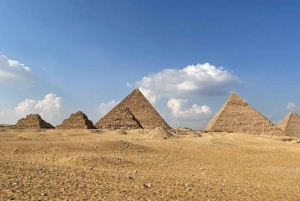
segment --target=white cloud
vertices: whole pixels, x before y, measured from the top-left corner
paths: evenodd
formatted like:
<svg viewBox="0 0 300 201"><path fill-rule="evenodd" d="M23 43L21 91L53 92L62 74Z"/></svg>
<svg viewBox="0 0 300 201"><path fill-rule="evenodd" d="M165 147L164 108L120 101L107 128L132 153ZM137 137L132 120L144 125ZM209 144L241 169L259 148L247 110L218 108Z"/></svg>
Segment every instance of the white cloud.
<svg viewBox="0 0 300 201"><path fill-rule="evenodd" d="M26 117L26 115L31 114L40 114L42 118L52 124L55 123L61 123L61 113L62 101L63 99L55 94L49 93L51 94L47 94L43 100L26 99L26 100L18 104L19 105L13 109L15 110L5 110L1 111L0 118L1 122L5 122L10 124L14 124L16 123L18 119Z"/></svg>
<svg viewBox="0 0 300 201"><path fill-rule="evenodd" d="M211 108L210 107L206 105L200 106L196 104L193 104L191 108L185 109L184 108L188 100L184 99L170 99L167 104L167 107L171 109L171 115L170 120L169 122L172 127L187 127L195 129L203 129L207 123L208 119L210 119L212 114Z"/></svg>
<svg viewBox="0 0 300 201"><path fill-rule="evenodd" d="M167 104L167 107L171 109L171 112L174 117L178 119L193 120L203 118L211 115L212 113L210 107L206 105L200 106L196 105L198 104L193 104L191 108L185 109L183 109L183 107L187 101L188 100L180 99L170 99Z"/></svg>
<svg viewBox="0 0 300 201"><path fill-rule="evenodd" d="M151 104L155 104L160 98L162 96L158 95L157 95L149 89L141 88L139 88L139 89Z"/></svg>
<svg viewBox="0 0 300 201"><path fill-rule="evenodd" d="M300 107L296 105L296 104L292 102L288 102L287 107L288 110L291 111L295 111L293 112L300 111Z"/></svg>
<svg viewBox="0 0 300 201"><path fill-rule="evenodd" d="M121 101L117 102L113 100L111 101L106 103L102 103L96 107L85 110L86 114L87 114L89 119L93 121L94 125L96 123L104 116L113 108Z"/></svg>
<svg viewBox="0 0 300 201"><path fill-rule="evenodd" d="M23 64L22 64L17 61L8 59L6 56L2 55L0 55L0 83L6 84L10 84L12 83L17 84L21 84L31 82L35 80L36 79L31 69Z"/></svg>
<svg viewBox="0 0 300 201"><path fill-rule="evenodd" d="M96 108L99 112L100 113L100 117L102 117L108 113L112 108L116 106L119 102L117 102L113 100L107 103L102 103Z"/></svg>
<svg viewBox="0 0 300 201"><path fill-rule="evenodd" d="M203 96L212 96L221 95L227 93L227 87L240 81L238 77L227 71L222 67L217 68L209 63L204 64L190 65L180 70L176 69L165 69L155 74L145 77L137 83L141 91L147 91L148 94L153 93L150 97L154 100L157 100L159 96L164 96L170 98L181 98Z"/></svg>

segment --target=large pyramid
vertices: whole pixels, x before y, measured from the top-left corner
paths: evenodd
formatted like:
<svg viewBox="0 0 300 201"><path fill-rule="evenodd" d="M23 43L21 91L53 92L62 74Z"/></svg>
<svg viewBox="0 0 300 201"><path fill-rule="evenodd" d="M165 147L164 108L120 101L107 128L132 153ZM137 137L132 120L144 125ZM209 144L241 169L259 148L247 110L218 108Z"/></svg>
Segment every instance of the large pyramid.
<svg viewBox="0 0 300 201"><path fill-rule="evenodd" d="M64 120L61 125L56 126L57 129L91 129L95 128L92 121L90 121L86 115L81 111L78 111L78 112L71 114L69 118Z"/></svg>
<svg viewBox="0 0 300 201"><path fill-rule="evenodd" d="M101 119L95 124L95 128L119 129L137 129L135 128L151 129L157 127L161 127L165 129L170 129L169 125L163 119L154 108L141 92L139 89L136 89L132 92Z"/></svg>
<svg viewBox="0 0 300 201"><path fill-rule="evenodd" d="M53 129L54 127L49 123L43 120L39 114L30 114L25 117L27 118L23 118L19 120L18 120L17 124L10 127L10 128L15 129L42 129L40 128L47 129Z"/></svg>
<svg viewBox="0 0 300 201"><path fill-rule="evenodd" d="M237 94L233 93L230 97L225 103L220 110L214 117L207 126L205 130L215 132L230 132L241 133L258 134L279 135L283 135L283 132L278 128L269 120L264 116L249 105L240 97Z"/></svg>
<svg viewBox="0 0 300 201"><path fill-rule="evenodd" d="M290 112L278 125L278 126L287 136L300 137L300 116L294 112Z"/></svg>

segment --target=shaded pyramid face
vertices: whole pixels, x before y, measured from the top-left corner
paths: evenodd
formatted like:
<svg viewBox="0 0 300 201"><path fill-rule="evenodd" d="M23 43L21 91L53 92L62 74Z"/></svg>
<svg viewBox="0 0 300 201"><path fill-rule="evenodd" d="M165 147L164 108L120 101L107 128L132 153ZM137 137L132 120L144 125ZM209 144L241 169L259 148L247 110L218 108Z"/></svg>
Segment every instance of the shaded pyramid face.
<svg viewBox="0 0 300 201"><path fill-rule="evenodd" d="M294 112L290 112L278 125L278 129L279 128L283 131L285 135L295 137L300 137L300 116Z"/></svg>
<svg viewBox="0 0 300 201"><path fill-rule="evenodd" d="M95 128L101 128L116 129L120 128L125 129L133 129L138 128L151 129L157 127L161 127L165 129L169 129L170 127L158 113L150 103L140 91L139 89L136 89L132 92L101 119L95 124Z"/></svg>
<svg viewBox="0 0 300 201"><path fill-rule="evenodd" d="M49 123L43 120L39 114L30 114L26 116L26 118L19 119L16 125L10 127L10 128L15 129L42 129L40 128L47 129L53 129L54 127Z"/></svg>
<svg viewBox="0 0 300 201"><path fill-rule="evenodd" d="M208 124L205 130L215 132L231 132L240 133L259 134L278 135L282 135L282 131L278 128L269 120L260 113L253 108L245 101L234 92L225 103L220 110Z"/></svg>
<svg viewBox="0 0 300 201"><path fill-rule="evenodd" d="M78 111L78 112L71 114L69 118L64 120L61 125L56 126L57 129L91 129L95 128L92 121L90 121L86 115L81 111Z"/></svg>
<svg viewBox="0 0 300 201"><path fill-rule="evenodd" d="M143 128L139 121L138 121L130 111L128 108L120 108L119 110L115 110L114 112L109 115L106 116L99 121L97 122L98 128L115 129L141 129Z"/></svg>

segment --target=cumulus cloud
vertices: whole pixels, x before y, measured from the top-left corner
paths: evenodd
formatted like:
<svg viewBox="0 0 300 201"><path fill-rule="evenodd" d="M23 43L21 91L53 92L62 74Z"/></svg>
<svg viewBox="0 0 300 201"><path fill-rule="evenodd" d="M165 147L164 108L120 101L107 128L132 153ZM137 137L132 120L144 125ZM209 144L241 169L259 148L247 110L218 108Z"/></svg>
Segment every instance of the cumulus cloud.
<svg viewBox="0 0 300 201"><path fill-rule="evenodd" d="M299 112L300 111L300 107L294 103L292 102L288 102L287 107L288 110L290 111L294 111L294 112L298 111Z"/></svg>
<svg viewBox="0 0 300 201"><path fill-rule="evenodd" d="M101 103L97 108L98 112L99 110L100 116L101 117L102 117L108 113L112 108L116 106L119 102L117 102L113 100L107 103Z"/></svg>
<svg viewBox="0 0 300 201"><path fill-rule="evenodd" d="M198 104L193 104L191 108L186 109L182 109L187 100L181 99L170 99L167 104L167 107L171 109L171 112L173 116L179 119L193 120L209 116L212 113L210 107L206 105L200 106L196 105Z"/></svg>
<svg viewBox="0 0 300 201"><path fill-rule="evenodd" d="M171 115L170 122L171 126L176 127L180 127L178 126L185 127L189 127L195 129L203 129L207 122L206 122L210 117L211 119L212 112L210 107L206 105L200 106L196 104L193 104L192 107L188 108L189 109L184 109L187 102L187 100L185 99L170 99L167 103L167 107L171 109Z"/></svg>
<svg viewBox="0 0 300 201"><path fill-rule="evenodd" d="M203 64L190 65L180 70L176 69L165 69L155 74L145 77L137 83L141 91L147 91L146 95L148 95L153 100L158 100L159 96L164 96L170 98L182 98L200 96L215 96L225 94L227 93L227 87L240 81L238 77L229 72L222 67L218 68L208 63Z"/></svg>
<svg viewBox="0 0 300 201"><path fill-rule="evenodd" d="M86 114L88 115L89 119L93 121L95 123L101 119L104 116L113 108L120 102L113 100L106 103L102 103L99 105L93 108L86 110Z"/></svg>
<svg viewBox="0 0 300 201"><path fill-rule="evenodd" d="M1 122L12 123L16 123L18 119L23 118L27 115L30 114L40 114L42 118L50 123L54 123L52 122L58 123L61 119L61 111L62 103L63 99L55 94L50 93L45 96L43 100L26 99L26 100L20 103L12 110L5 110L1 111L0 118Z"/></svg>
<svg viewBox="0 0 300 201"><path fill-rule="evenodd" d="M15 60L11 60L6 57L7 56L1 55L0 56L0 83L4 84L11 83L17 84L22 83L20 84L31 82L35 80L35 76L30 68L22 64Z"/></svg>
<svg viewBox="0 0 300 201"><path fill-rule="evenodd" d="M154 93L154 92L149 89L141 88L139 88L139 89L151 104L154 104L160 99L161 95L158 95Z"/></svg>

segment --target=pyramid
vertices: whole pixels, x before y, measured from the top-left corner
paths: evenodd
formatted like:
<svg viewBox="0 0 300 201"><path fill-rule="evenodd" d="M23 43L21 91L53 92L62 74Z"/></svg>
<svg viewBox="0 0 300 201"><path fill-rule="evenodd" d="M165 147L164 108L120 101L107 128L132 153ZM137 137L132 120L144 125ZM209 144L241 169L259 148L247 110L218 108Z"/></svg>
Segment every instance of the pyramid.
<svg viewBox="0 0 300 201"><path fill-rule="evenodd" d="M205 130L213 132L230 132L241 133L258 134L279 135L283 135L283 132L278 128L269 120L264 116L253 108L245 101L240 97L237 94L233 93L230 97L225 103L220 110L208 124Z"/></svg>
<svg viewBox="0 0 300 201"><path fill-rule="evenodd" d="M141 129L143 128L141 124L140 123L130 111L128 108L120 108L119 110L115 110L114 112L109 115L107 115L99 121L97 123L95 126L99 128L112 129Z"/></svg>
<svg viewBox="0 0 300 201"><path fill-rule="evenodd" d="M300 116L294 112L290 112L277 126L279 128L286 134L284 135L295 137L300 137Z"/></svg>
<svg viewBox="0 0 300 201"><path fill-rule="evenodd" d="M118 129L136 129L140 128L147 129L151 129L157 127L161 127L165 129L170 129L169 125L163 119L154 108L141 92L139 89L136 89L132 92L101 119L95 124L95 128Z"/></svg>
<svg viewBox="0 0 300 201"><path fill-rule="evenodd" d="M64 120L61 125L56 126L57 129L93 129L95 128L92 121L90 121L86 115L81 111L78 111L78 112L71 114L69 118Z"/></svg>
<svg viewBox="0 0 300 201"><path fill-rule="evenodd" d="M53 129L54 127L49 123L43 120L39 114L30 114L25 117L27 118L23 118L17 121L17 124L10 127L10 128L15 129L42 129L40 128L47 129Z"/></svg>

